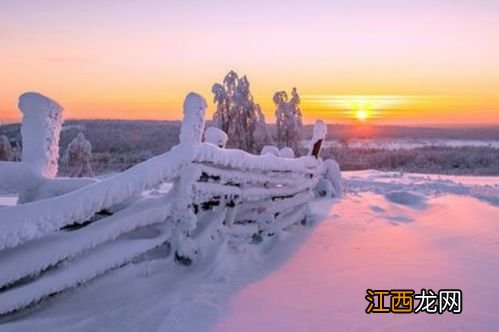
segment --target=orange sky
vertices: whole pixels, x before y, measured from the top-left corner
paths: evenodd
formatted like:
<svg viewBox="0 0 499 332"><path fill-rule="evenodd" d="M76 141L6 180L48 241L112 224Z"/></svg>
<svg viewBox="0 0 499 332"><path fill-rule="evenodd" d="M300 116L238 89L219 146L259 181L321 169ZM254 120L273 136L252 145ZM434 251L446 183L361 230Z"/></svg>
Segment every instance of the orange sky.
<svg viewBox="0 0 499 332"><path fill-rule="evenodd" d="M59 101L65 108L65 118L180 119L182 98L190 91L200 92L211 101L211 86L232 69L249 77L254 98L261 105L269 122L274 122L272 96L275 91L297 87L302 97L302 109L306 123L321 118L330 122L355 122L358 112L367 107L367 121L383 124L499 124L499 2L487 0L424 0L403 4L396 0L332 1L293 1L255 0L250 2L232 1L132 1L84 1L40 0L12 1L0 0L0 120L19 121L20 115L16 108L17 98L24 91L39 91ZM212 103L208 114L214 112Z"/></svg>

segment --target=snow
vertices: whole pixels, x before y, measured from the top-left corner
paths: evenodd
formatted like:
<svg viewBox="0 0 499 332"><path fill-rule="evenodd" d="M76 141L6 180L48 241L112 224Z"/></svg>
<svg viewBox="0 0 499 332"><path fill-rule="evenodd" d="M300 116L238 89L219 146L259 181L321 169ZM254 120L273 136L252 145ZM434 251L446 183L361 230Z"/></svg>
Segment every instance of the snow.
<svg viewBox="0 0 499 332"><path fill-rule="evenodd" d="M81 223L88 219L95 213L103 209L122 202L131 197L164 182L173 180L192 159L187 159L188 155L183 147L179 146L162 155L150 159L110 178L87 185L79 189L60 196L6 208L0 209L0 249L15 247L29 240L39 238L64 226L74 223ZM75 184L71 181L66 181L68 185ZM85 181L83 178L78 181Z"/></svg>
<svg viewBox="0 0 499 332"><path fill-rule="evenodd" d="M32 187L33 184L37 184L42 180L34 174L32 170L27 164L22 162L18 162L0 161L0 192L18 192L22 191L27 190Z"/></svg>
<svg viewBox="0 0 499 332"><path fill-rule="evenodd" d="M197 220L192 209L193 193L193 183L199 176L199 170L191 163L200 148L205 124L204 117L207 106L206 100L198 94L191 92L186 98L183 106L184 118L182 124L180 135L180 145L176 147L182 151L182 158L186 161L174 182L174 189L176 196L173 204L172 217L177 226L173 231L172 245L180 256L192 258L197 251L197 249L189 236L191 231L195 228ZM204 144L212 145L209 142Z"/></svg>
<svg viewBox="0 0 499 332"><path fill-rule="evenodd" d="M204 130L204 121L205 111L207 107L207 103L205 99L198 94L192 92L187 95L184 101L183 108L183 118L180 136L180 144L195 145L200 144Z"/></svg>
<svg viewBox="0 0 499 332"><path fill-rule="evenodd" d="M325 179L326 179L331 183L332 195L335 197L341 197L343 194L343 189L341 175L340 168L338 164L335 160L329 159L324 161L322 166L324 174Z"/></svg>
<svg viewBox="0 0 499 332"><path fill-rule="evenodd" d="M53 294L70 287L78 285L94 278L113 268L118 267L138 256L164 243L171 235L167 230L166 232L161 232L153 238L143 239L132 241L124 239L104 244L88 254L79 257L74 260L71 265L64 266L55 270L49 271L41 276L37 281L16 287L3 292L0 304L0 314L4 314L16 309L37 301L51 294Z"/></svg>
<svg viewBox="0 0 499 332"><path fill-rule="evenodd" d="M321 139L324 140L326 136L327 132L327 125L321 120L317 120L315 123L313 130L313 136L311 142L312 144L316 142Z"/></svg>
<svg viewBox="0 0 499 332"><path fill-rule="evenodd" d="M206 128L204 136L205 138L205 142L213 144L221 148L223 148L227 145L228 138L227 134L221 130L215 127L208 127L210 128Z"/></svg>
<svg viewBox="0 0 499 332"><path fill-rule="evenodd" d="M398 330L410 331L433 330L496 331L499 319L495 303L499 295L497 277L499 270L499 202L493 199L499 188L499 177L477 178L361 171L363 172L342 172L345 194L342 199L319 199L310 204L315 221L311 226L291 225L292 230L280 232L258 245L250 244L231 246L227 238L220 236L195 264L189 267L179 266L170 258L158 257L138 261L96 279L90 283L47 301L26 313L0 318L2 332L37 330L64 331L282 331L333 331ZM394 289L398 288L425 289L460 288L463 292L463 314L427 315L364 314L367 303L364 298L367 289ZM82 275L90 276L108 266L108 250L104 247L94 255L103 255L96 266L88 271L84 255L73 276L63 269L57 277L66 283L76 281ZM36 296L36 291L21 287L14 296L0 294L0 308L5 301L21 301L26 296ZM154 245L154 238L136 241L134 246ZM205 220L216 224L220 222L220 216L207 216ZM118 248L129 248L129 243L117 242ZM53 289L47 278L43 289ZM305 215L306 211L302 208L292 213Z"/></svg>
<svg viewBox="0 0 499 332"><path fill-rule="evenodd" d="M7 206L11 206L16 205L18 199L17 195L11 194L1 194L0 197L0 207Z"/></svg>
<svg viewBox="0 0 499 332"><path fill-rule="evenodd" d="M250 83L246 76L239 77L236 72L231 71L224 77L223 84L215 83L212 88L212 92L214 95L213 101L216 105L216 110L213 116L213 125L224 131L228 136L228 147L241 149L248 152L257 153L261 150L264 145L271 143L272 140L266 126L265 117L259 105L254 100L250 90Z"/></svg>
<svg viewBox="0 0 499 332"><path fill-rule="evenodd" d="M319 156L320 152L323 148L323 144L325 140L327 132L327 125L321 120L317 120L315 123L313 130L313 136L309 144L309 155L315 154L313 155L318 156ZM316 145L319 143L320 141L320 145ZM315 147L316 151L313 151Z"/></svg>
<svg viewBox="0 0 499 332"><path fill-rule="evenodd" d="M427 205L425 197L421 195L407 191L390 191L384 195L387 200L394 203L410 207L417 209L425 209Z"/></svg>
<svg viewBox="0 0 499 332"><path fill-rule="evenodd" d="M52 178L57 175L58 167L57 163L59 152L59 136L62 125L62 114L63 108L55 101L38 93L30 92L21 95L19 99L19 108L23 114L23 119L21 131L23 142L22 157L22 161L30 166L37 175Z"/></svg>
<svg viewBox="0 0 499 332"><path fill-rule="evenodd" d="M261 155L270 154L271 154L275 156L279 156L280 151L279 150L277 147L269 145L267 145L263 147L261 151Z"/></svg>
<svg viewBox="0 0 499 332"><path fill-rule="evenodd" d="M139 201L107 218L103 223L95 222L83 228L77 232L56 232L40 239L28 242L26 245L6 250L0 252L0 259L2 266L0 273L0 287L27 276L35 275L47 268L66 259L73 258L84 252L94 248L101 244L114 239L134 229L162 222L170 215L170 203L165 203L165 197L148 200Z"/></svg>
<svg viewBox="0 0 499 332"><path fill-rule="evenodd" d="M233 149L221 149L211 144L202 144L195 159L198 162L210 162L215 163L220 166L224 166L242 169L255 169L267 171L287 171L305 173L309 173L313 171L313 169L319 166L320 162L311 157L302 157L291 160L277 157L271 154L267 154L260 156L250 154L241 150Z"/></svg>
<svg viewBox="0 0 499 332"><path fill-rule="evenodd" d="M293 149L289 147L283 147L279 152L279 157L284 158L294 158L295 156Z"/></svg>
<svg viewBox="0 0 499 332"><path fill-rule="evenodd" d="M327 179L321 178L318 183L314 191L317 198L318 197L331 197L335 196L334 193L331 182Z"/></svg>
<svg viewBox="0 0 499 332"><path fill-rule="evenodd" d="M495 331L499 320L494 304L499 292L495 278L499 270L497 208L466 197L450 196L435 198L426 211L413 214L415 222L408 224L393 224L390 215L408 215L415 212L394 205L380 196L372 193L365 193L355 198L347 198L332 208L324 202L316 204L314 210L326 208L326 219L313 233L304 245L294 253L292 258L268 276L248 286L230 300L227 316L217 323L213 331L354 331L375 330L434 331L438 330ZM463 313L459 315L446 314L438 316L424 314L414 315L365 315L366 302L364 296L367 288L382 289L410 288L419 289L459 288L463 290ZM369 203L381 207L386 212L374 212L367 209ZM455 206L468 206L458 210ZM475 215L478 210L481 218Z"/></svg>

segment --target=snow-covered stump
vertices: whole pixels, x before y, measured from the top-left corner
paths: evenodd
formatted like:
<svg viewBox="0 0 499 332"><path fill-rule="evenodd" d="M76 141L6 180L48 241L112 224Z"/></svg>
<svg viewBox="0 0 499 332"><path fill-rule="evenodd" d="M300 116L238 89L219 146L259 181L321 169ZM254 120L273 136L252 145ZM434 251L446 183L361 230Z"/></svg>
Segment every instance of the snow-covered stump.
<svg viewBox="0 0 499 332"><path fill-rule="evenodd" d="M189 162L187 166L183 169L179 177L174 183L174 189L177 193L173 209L173 219L176 227L175 228L172 244L175 250L175 257L178 262L186 265L190 265L198 250L191 236L192 231L196 228L197 218L193 210L193 200L194 184L200 174L199 168L193 164L194 158L201 143L203 135L205 123L204 119L207 103L203 97L195 93L190 93L186 98L183 105L183 120L179 137L180 143L177 148L181 150L183 155Z"/></svg>
<svg viewBox="0 0 499 332"><path fill-rule="evenodd" d="M21 130L23 147L22 150L22 162L26 163L37 176L48 178L52 178L56 177L58 169L59 145L59 137L63 121L62 116L63 109L58 103L51 99L38 93L29 92L21 95L19 99L18 107L23 114L23 120Z"/></svg>

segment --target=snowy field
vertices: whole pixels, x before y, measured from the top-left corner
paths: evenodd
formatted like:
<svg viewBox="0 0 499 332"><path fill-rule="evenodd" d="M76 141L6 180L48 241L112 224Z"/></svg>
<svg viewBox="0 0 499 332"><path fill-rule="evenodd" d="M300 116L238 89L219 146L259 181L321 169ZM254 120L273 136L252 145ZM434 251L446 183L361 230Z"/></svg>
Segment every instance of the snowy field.
<svg viewBox="0 0 499 332"><path fill-rule="evenodd" d="M499 324L499 311L496 306L499 293L499 177L462 177L361 171L343 173L347 193L342 200L321 199L311 203L316 222L259 246L249 245L234 253L223 246L214 249L206 259L190 267L183 267L159 256L154 260L138 262L112 272L86 285L54 297L28 311L0 318L0 331L249 331L397 331L496 331ZM432 289L457 288L463 291L463 314L428 315L365 314L367 289Z"/></svg>

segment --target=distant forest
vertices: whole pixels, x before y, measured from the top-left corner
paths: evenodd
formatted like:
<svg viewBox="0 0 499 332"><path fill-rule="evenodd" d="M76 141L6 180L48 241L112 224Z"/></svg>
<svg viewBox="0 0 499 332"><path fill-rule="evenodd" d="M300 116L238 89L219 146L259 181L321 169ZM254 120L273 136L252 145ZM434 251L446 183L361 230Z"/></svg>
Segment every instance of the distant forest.
<svg viewBox="0 0 499 332"><path fill-rule="evenodd" d="M177 144L181 121L80 120L67 120L64 124L60 142L61 155L70 143L81 131L92 144L92 164L95 174L101 174L113 171L121 171L149 158L167 151ZM410 150L404 149L392 151L381 149L351 149L346 146L325 149L322 156L336 158L343 170L351 170L371 168L385 170L400 170L426 173L499 175L499 150L491 148L467 147L428 147ZM397 126L376 126L328 125L328 139L346 142L351 139L367 138L374 139L451 139L474 140L499 140L499 127L422 128ZM20 159L21 137L19 124L0 125L0 135L6 135L17 153L17 159ZM303 129L303 140L309 139L312 135L312 125L305 125ZM270 132L274 131L274 125L269 125ZM64 166L60 171L64 176Z"/></svg>

